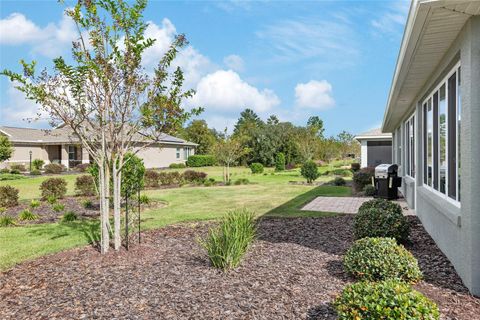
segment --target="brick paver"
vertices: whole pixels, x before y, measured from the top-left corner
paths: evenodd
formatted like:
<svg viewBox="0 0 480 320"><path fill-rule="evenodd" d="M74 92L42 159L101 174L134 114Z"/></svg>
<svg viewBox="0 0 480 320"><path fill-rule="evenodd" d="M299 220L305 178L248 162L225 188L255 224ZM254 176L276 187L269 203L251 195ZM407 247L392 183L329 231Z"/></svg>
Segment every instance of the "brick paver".
<svg viewBox="0 0 480 320"><path fill-rule="evenodd" d="M318 197L303 207L302 210L315 211L327 212L344 213L351 213L349 214L357 213L360 206L365 202L373 198L349 197ZM394 201L400 204L403 209L404 215L415 215L415 212L409 208L404 200L398 200Z"/></svg>

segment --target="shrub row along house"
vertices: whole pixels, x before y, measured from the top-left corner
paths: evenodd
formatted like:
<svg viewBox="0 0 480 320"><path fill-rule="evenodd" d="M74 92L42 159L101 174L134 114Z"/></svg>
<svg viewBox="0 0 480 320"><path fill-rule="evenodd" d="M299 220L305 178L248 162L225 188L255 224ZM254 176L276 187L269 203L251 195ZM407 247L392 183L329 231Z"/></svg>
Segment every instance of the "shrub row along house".
<svg viewBox="0 0 480 320"><path fill-rule="evenodd" d="M399 164L403 181L402 192L410 207L414 208L425 228L453 264L464 283L474 295L480 295L480 172L478 165L480 154L480 1L428 0L414 0L411 6L383 121L382 131L393 134L393 162Z"/></svg>
<svg viewBox="0 0 480 320"><path fill-rule="evenodd" d="M52 163L58 163L63 165L67 168L74 168L77 164L90 163L90 156L81 146L79 139L73 134L71 130L65 127L58 128L51 130L46 130L26 128L19 128L4 126L0 126L0 134L6 135L14 147L14 152L11 158L7 162L0 163L0 167L7 167L13 163L28 165L31 160L36 159L44 160L45 164ZM167 167L173 163L185 163L189 156L194 154L197 144L189 142L179 138L164 134L159 141L154 143L139 151L138 155L144 162L145 168L158 168ZM140 141L137 148L141 147Z"/></svg>

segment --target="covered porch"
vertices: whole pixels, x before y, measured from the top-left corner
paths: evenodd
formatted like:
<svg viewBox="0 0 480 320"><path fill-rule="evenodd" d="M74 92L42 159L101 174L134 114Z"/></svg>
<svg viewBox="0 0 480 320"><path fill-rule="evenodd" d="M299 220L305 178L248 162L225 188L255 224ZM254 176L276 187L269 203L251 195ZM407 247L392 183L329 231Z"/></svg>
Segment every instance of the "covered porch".
<svg viewBox="0 0 480 320"><path fill-rule="evenodd" d="M71 169L75 167L80 164L90 163L90 157L87 151L79 145L73 144L54 144L48 145L45 148L47 152L48 162L60 164L64 165L67 169Z"/></svg>

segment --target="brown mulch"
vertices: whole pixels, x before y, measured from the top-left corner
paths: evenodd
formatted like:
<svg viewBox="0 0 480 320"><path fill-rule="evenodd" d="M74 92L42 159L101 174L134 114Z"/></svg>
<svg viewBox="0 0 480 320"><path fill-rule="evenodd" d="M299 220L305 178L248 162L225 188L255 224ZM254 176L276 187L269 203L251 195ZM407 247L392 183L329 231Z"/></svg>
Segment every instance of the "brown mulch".
<svg viewBox="0 0 480 320"><path fill-rule="evenodd" d="M223 273L210 267L204 253L195 240L204 234L210 225L206 223L191 225L183 224L148 232L143 235L144 243L128 251L112 252L103 256L91 247L72 250L26 262L0 275L0 319L79 319L83 318L120 319L336 319L331 303L334 298L351 279L343 272L341 257L352 242L352 216L319 218L264 219L259 226L260 236L240 267L228 273ZM480 300L469 295L452 267L414 217L409 217L412 221L412 243L408 246L419 260L426 279L415 287L440 304L443 319L475 319L480 313Z"/></svg>

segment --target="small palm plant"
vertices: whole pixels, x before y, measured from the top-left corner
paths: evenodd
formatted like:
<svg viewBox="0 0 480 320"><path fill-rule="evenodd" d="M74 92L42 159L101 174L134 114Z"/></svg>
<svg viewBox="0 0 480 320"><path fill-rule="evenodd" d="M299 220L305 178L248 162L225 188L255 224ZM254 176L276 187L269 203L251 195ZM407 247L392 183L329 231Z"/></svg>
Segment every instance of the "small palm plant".
<svg viewBox="0 0 480 320"><path fill-rule="evenodd" d="M37 219L38 217L37 215L33 214L30 210L26 209L19 214L19 219L25 221L32 221Z"/></svg>
<svg viewBox="0 0 480 320"><path fill-rule="evenodd" d="M237 267L246 253L256 236L256 223L254 213L244 209L230 212L225 215L218 227L211 229L205 239L199 241L200 243L207 252L210 262L214 267L225 271Z"/></svg>

